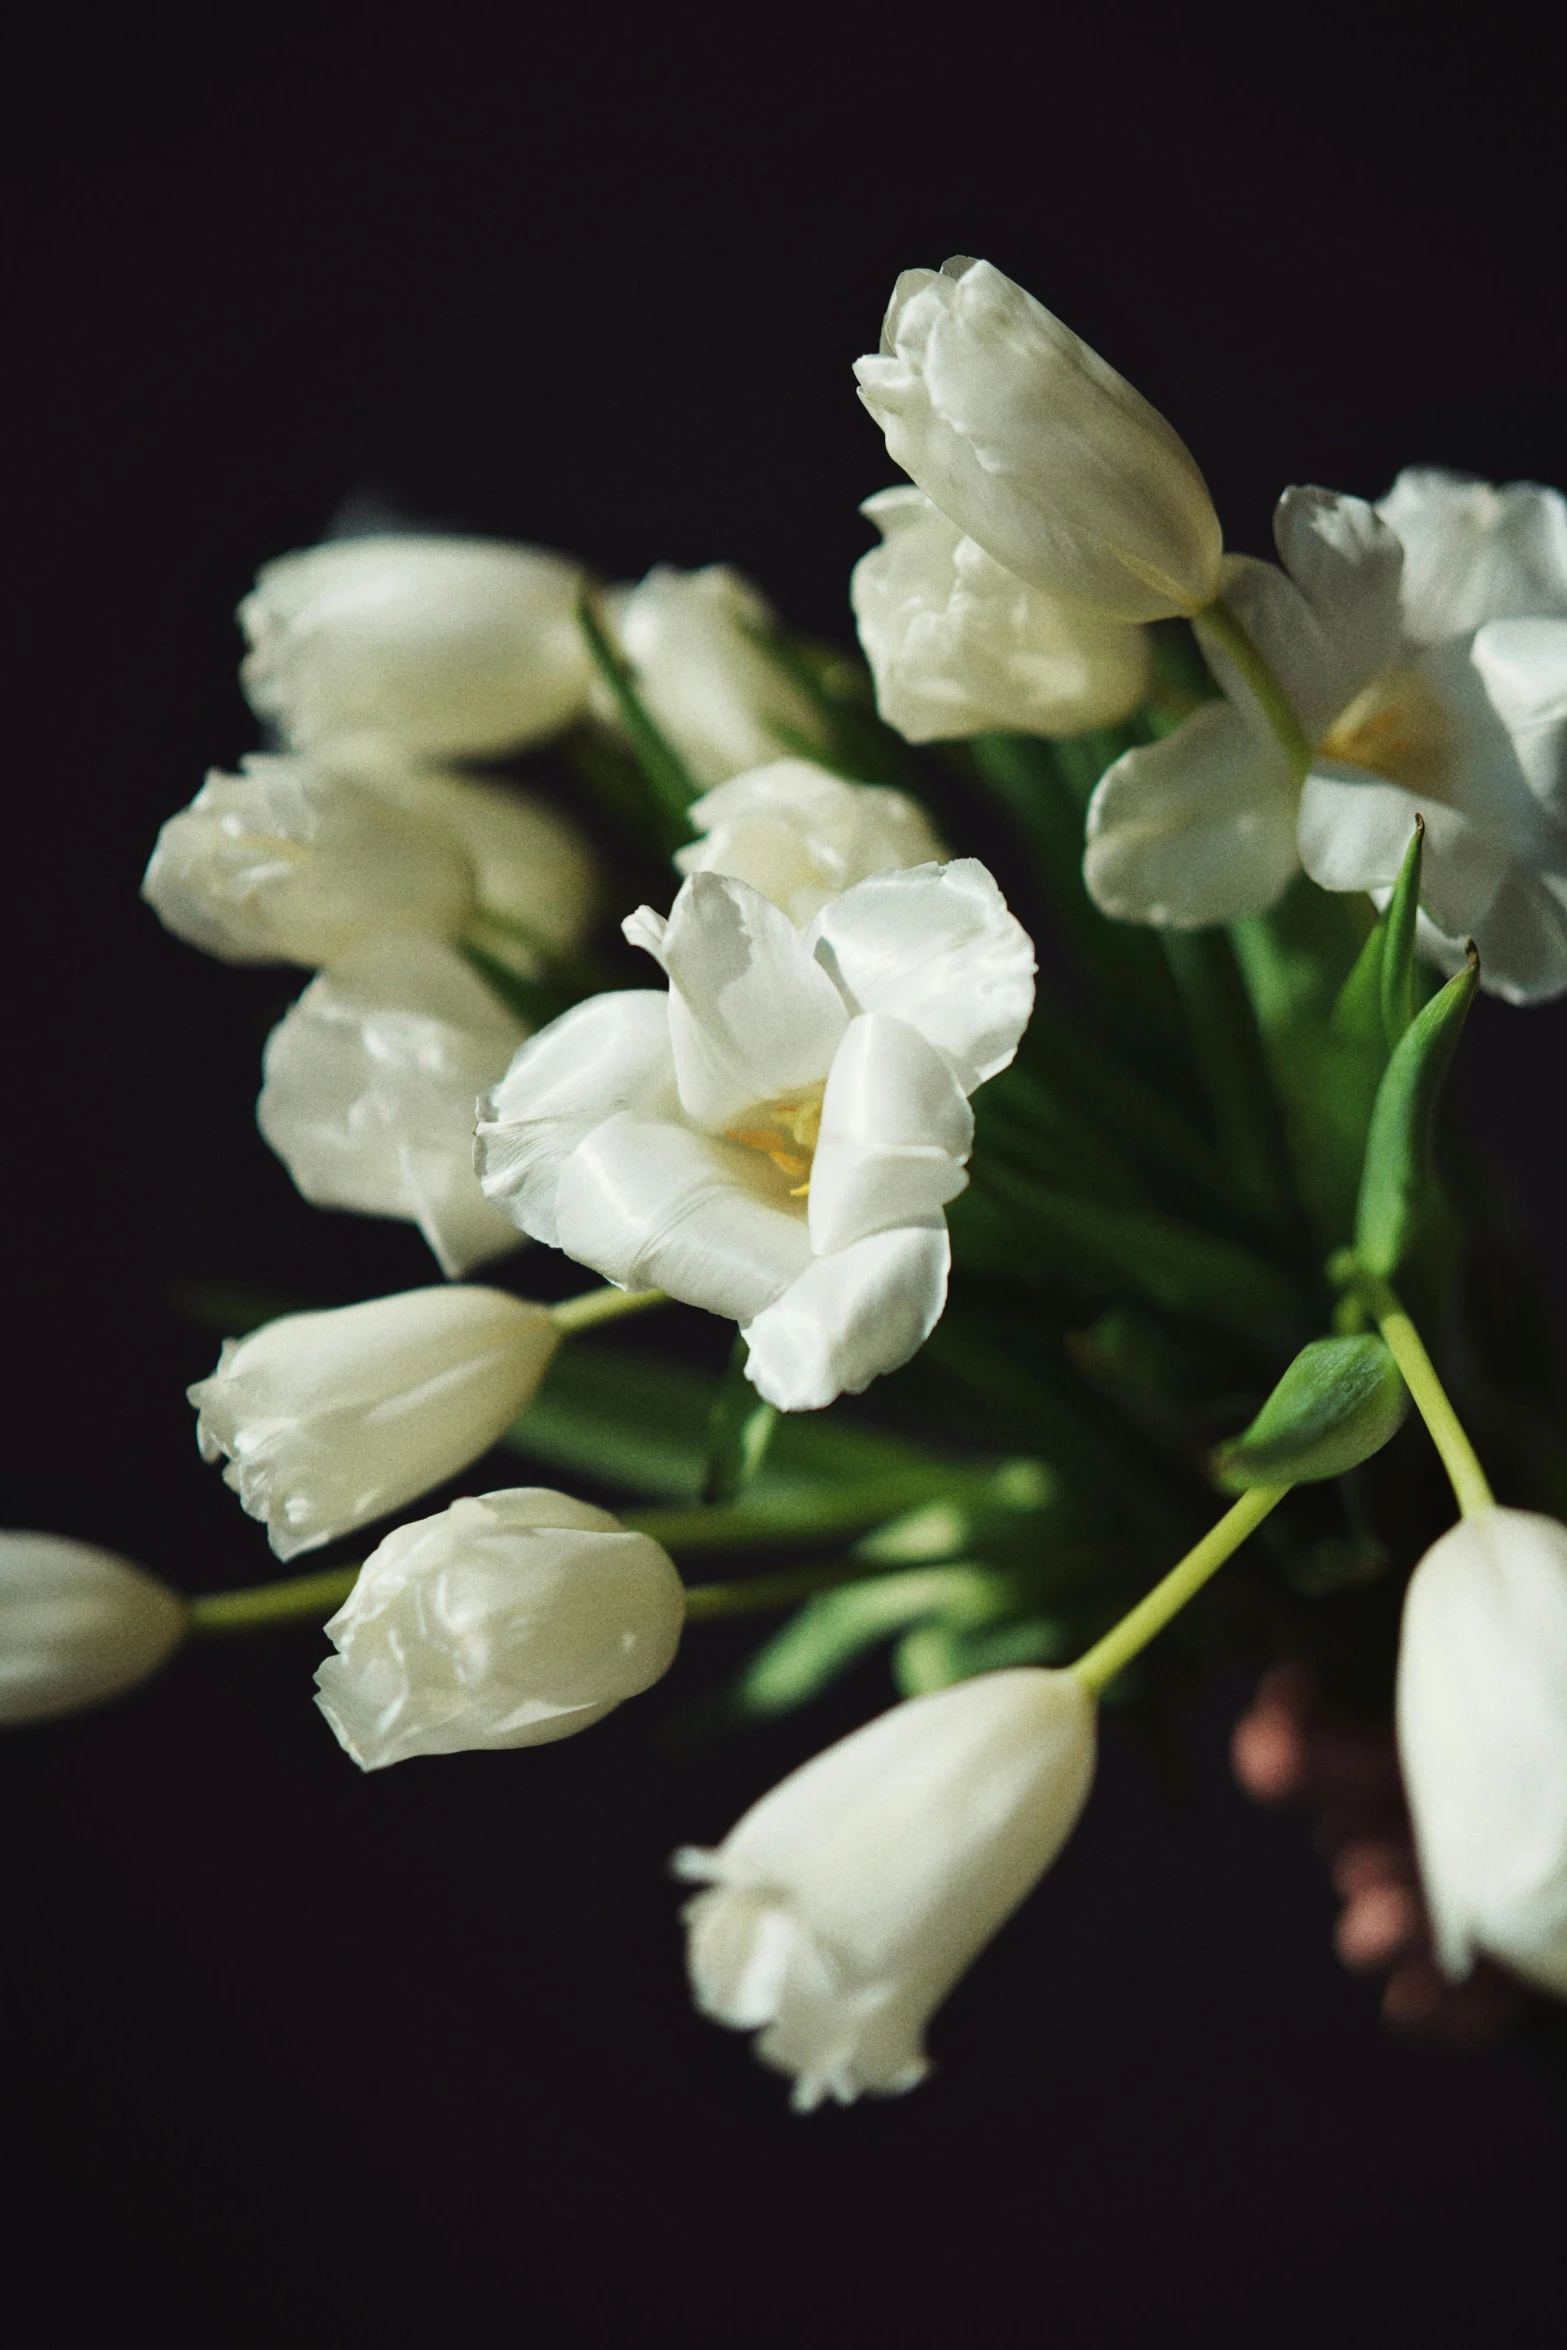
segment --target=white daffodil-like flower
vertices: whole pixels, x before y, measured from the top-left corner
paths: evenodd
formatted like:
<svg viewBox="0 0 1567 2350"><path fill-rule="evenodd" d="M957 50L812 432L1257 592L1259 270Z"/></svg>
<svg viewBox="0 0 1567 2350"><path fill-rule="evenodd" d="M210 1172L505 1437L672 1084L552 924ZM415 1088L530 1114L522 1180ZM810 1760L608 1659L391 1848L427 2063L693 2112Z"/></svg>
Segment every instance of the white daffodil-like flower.
<svg viewBox="0 0 1567 2350"><path fill-rule="evenodd" d="M994 730L1061 736L1116 722L1137 705L1147 689L1150 663L1147 634L1037 588L1004 568L944 515L920 489L910 484L880 492L861 507L883 532L885 544L862 557L851 576L851 599L882 717L913 743Z"/></svg>
<svg viewBox="0 0 1567 2350"><path fill-rule="evenodd" d="M267 1041L257 1119L263 1136L285 1164L302 1195L318 1205L404 1219L418 1224L445 1274L452 1278L519 1245L518 1230L484 1200L472 1163L476 1099L501 1076L526 1032L455 951L437 941L406 934L368 940L315 978Z"/></svg>
<svg viewBox="0 0 1567 2350"><path fill-rule="evenodd" d="M489 1448L531 1400L559 1341L548 1309L487 1287L453 1286L412 1291L338 1309L288 1315L224 1346L213 1374L187 1391L198 1412L198 1441L205 1460L228 1456L224 1476L249 1515L265 1521L273 1551L286 1560L390 1512L457 1473Z"/></svg>
<svg viewBox="0 0 1567 2350"><path fill-rule="evenodd" d="M105 1550L49 1532L0 1532L0 1725L12 1726L77 1710L115 1695L150 1676L183 1640L187 1621L186 1601L145 1570Z"/></svg>
<svg viewBox="0 0 1567 2350"><path fill-rule="evenodd" d="M942 1208L963 1188L974 1123L967 1096L1011 1061L1032 1006L1032 947L983 865L962 860L873 876L830 901L804 933L755 889L733 878L698 872L683 884L667 923L646 907L624 927L668 972L669 992L633 991L588 999L525 1044L480 1115L477 1158L485 1194L530 1233L626 1287L650 1286L738 1322L750 1346L748 1374L765 1398L787 1410L816 1409L907 1361L930 1332L944 1305L950 1251Z"/></svg>
<svg viewBox="0 0 1567 2350"><path fill-rule="evenodd" d="M907 2091L929 2072L923 2039L929 2019L970 1964L1044 1874L1076 1824L1092 1782L1096 1740L1093 1702L1072 1673L1017 1667L981 1676L902 1703L811 1760L753 1806L715 1852L687 1850L675 1856L677 1873L712 1885L687 1906L690 1972L698 2007L724 2025L761 2032L757 2054L793 2079L796 2108Z"/></svg>
<svg viewBox="0 0 1567 2350"><path fill-rule="evenodd" d="M1223 600L1271 669L1298 738L1292 747L1213 625L1199 615L1195 628L1227 699L1201 707L1161 744L1127 753L1103 778L1090 808L1085 881L1103 910L1118 917L1190 928L1266 910L1301 867L1325 889L1386 891L1395 879L1419 814L1425 818L1421 938L1430 960L1456 971L1468 937L1480 947L1483 986L1511 1001L1537 1001L1567 989L1567 569L1549 576L1563 534L1555 494L1516 484L1487 506L1475 485L1426 471L1401 477L1381 509L1321 489L1290 489L1279 502L1274 528L1283 570L1242 557L1226 560ZM1491 600L1502 610L1457 634L1444 633ZM1519 613L1525 598L1550 596L1549 610Z"/></svg>
<svg viewBox="0 0 1567 2350"><path fill-rule="evenodd" d="M297 749L377 742L414 758L478 756L518 747L557 732L586 711L590 661L576 616L585 578L582 566L537 547L471 538L388 533L335 541L288 554L264 566L237 615L251 647L240 674L251 703Z"/></svg>
<svg viewBox="0 0 1567 2350"><path fill-rule="evenodd" d="M452 938L462 933L474 910L475 880L470 856L444 824L395 806L361 780L303 759L260 755L245 759L241 775L211 774L191 805L162 826L141 892L170 931L217 957L235 963L295 962L309 966L333 961L376 933L413 930Z"/></svg>
<svg viewBox="0 0 1567 2350"><path fill-rule="evenodd" d="M823 723L814 705L757 640L777 622L757 587L731 566L716 564L690 572L659 565L636 586L612 589L603 600L605 623L631 667L638 696L697 782L707 787L790 753L823 747ZM594 701L600 715L613 724L614 708L600 685Z"/></svg>
<svg viewBox="0 0 1567 2350"><path fill-rule="evenodd" d="M1567 1526L1535 1513L1494 1506L1465 1518L1434 1545L1414 1571L1405 1602L1397 1685L1399 1747L1438 1958L1450 1977L1466 1976L1478 1952L1489 1952L1545 1991L1567 1998Z"/></svg>
<svg viewBox="0 0 1567 2350"><path fill-rule="evenodd" d="M910 796L891 788L850 782L806 760L783 760L734 777L694 802L688 813L703 837L674 853L681 873L718 872L747 882L803 928L831 898L874 874L942 859L946 853L923 810Z"/></svg>
<svg viewBox="0 0 1567 2350"><path fill-rule="evenodd" d="M574 1735L657 1681L674 1660L684 1622L685 1590L670 1558L650 1537L624 1528L617 1518L556 1491L521 1487L460 1500L436 1516L398 1527L365 1562L349 1599L325 1628L337 1651L317 1670L318 1704L347 1752L367 1771L423 1755L538 1745Z"/></svg>
<svg viewBox="0 0 1567 2350"><path fill-rule="evenodd" d="M861 398L886 435L889 454L962 534L1031 586L1128 624L1197 611L1217 594L1223 537L1205 483L1188 450L1166 421L1119 375L1036 300L987 262L956 256L938 272L918 268L899 275L883 325L880 354L856 362Z"/></svg>

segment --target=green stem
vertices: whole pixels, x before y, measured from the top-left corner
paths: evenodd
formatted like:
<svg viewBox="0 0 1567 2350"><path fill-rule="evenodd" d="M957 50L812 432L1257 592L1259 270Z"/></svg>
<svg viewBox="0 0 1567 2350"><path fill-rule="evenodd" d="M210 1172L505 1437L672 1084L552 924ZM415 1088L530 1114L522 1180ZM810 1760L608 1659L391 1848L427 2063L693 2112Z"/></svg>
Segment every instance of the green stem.
<svg viewBox="0 0 1567 2350"><path fill-rule="evenodd" d="M1303 780L1311 761L1311 748L1295 712L1272 669L1245 628L1221 600L1214 601L1196 616L1235 664L1296 771L1298 780Z"/></svg>
<svg viewBox="0 0 1567 2350"><path fill-rule="evenodd" d="M609 1285L559 1302L549 1309L551 1320L562 1337L653 1308L669 1301L666 1294L659 1289L629 1290Z"/></svg>
<svg viewBox="0 0 1567 2350"><path fill-rule="evenodd" d="M1105 1687L1174 1617L1284 1497L1289 1486L1259 1486L1243 1495L1152 1591L1070 1668L1094 1697L1101 1695Z"/></svg>
<svg viewBox="0 0 1567 2350"><path fill-rule="evenodd" d="M361 1571L358 1562L248 1589L197 1595L189 1602L189 1629L193 1638L241 1633L306 1622L321 1624L348 1598Z"/></svg>
<svg viewBox="0 0 1567 2350"><path fill-rule="evenodd" d="M821 1591L872 1579L878 1571L863 1559L847 1559L730 1581L687 1585L687 1618L691 1621L708 1621L769 1612L790 1606Z"/></svg>
<svg viewBox="0 0 1567 2350"><path fill-rule="evenodd" d="M1409 1314L1387 1282L1356 1267L1353 1288L1372 1313L1438 1451L1463 1517L1494 1507L1494 1497L1482 1467Z"/></svg>

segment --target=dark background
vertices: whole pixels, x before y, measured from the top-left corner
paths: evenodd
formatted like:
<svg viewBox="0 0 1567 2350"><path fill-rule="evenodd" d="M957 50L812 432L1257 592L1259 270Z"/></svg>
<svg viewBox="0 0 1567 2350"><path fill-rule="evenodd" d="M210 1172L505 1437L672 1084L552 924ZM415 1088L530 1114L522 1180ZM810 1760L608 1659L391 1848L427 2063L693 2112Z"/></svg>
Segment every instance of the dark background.
<svg viewBox="0 0 1567 2350"><path fill-rule="evenodd" d="M71 9L13 19L8 545L7 985L7 1522L105 1540L195 1589L265 1574L263 1538L195 1457L183 1388L215 1351L167 1302L172 1279L238 1276L326 1300L430 1279L412 1232L307 1210L252 1130L257 1051L288 977L223 971L163 935L134 894L157 823L256 737L234 684L232 608L260 559L316 536L347 490L377 488L427 516L562 545L625 577L657 560L741 562L798 623L843 636L859 499L890 476L849 380L900 266L981 252L1040 294L1166 410L1206 468L1232 545L1265 552L1271 499L1292 478L1375 494L1411 459L1566 481L1558 70L1515 11L1316 7L1216 15L1042 6L1017 27L991 10L793 14L513 10L501 44L434 10L406 37L368 8L162 34ZM0 2037L9 2077L3 2267L20 2345L141 2328L170 2343L601 2341L664 2324L695 2339L1412 2344L1553 2342L1562 2311L1563 2102L1523 2050L1466 2058L1393 2043L1330 1954L1331 1903L1303 1824L1248 1811L1222 1764L1240 1685L1214 1694L1178 1801L1113 1737L1085 1831L938 2023L939 2076L910 2101L798 2122L739 2042L689 2018L664 1854L715 1837L781 1771L886 1700L878 1667L815 1715L695 1763L655 1756L664 1692L564 1746L357 1779L308 1704L313 1633L194 1658L118 1709L8 1740L0 1757ZM1560 1281L1563 1014L1484 1012L1467 1049L1470 1113L1507 1158ZM677 1698L710 1676L713 1635L678 1668Z"/></svg>

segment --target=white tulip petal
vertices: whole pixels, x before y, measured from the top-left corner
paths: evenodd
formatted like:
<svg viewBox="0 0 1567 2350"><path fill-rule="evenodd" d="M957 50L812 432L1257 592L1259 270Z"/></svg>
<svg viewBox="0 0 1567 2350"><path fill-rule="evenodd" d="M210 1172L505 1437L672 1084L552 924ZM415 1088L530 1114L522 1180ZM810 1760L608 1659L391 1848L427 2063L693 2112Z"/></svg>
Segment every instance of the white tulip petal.
<svg viewBox="0 0 1567 2350"><path fill-rule="evenodd" d="M882 1012L858 1016L849 1026L829 1074L810 1181L809 1230L815 1254L826 1257L873 1232L930 1222L967 1184L964 1169L973 1141L973 1114L950 1061L907 1024Z"/></svg>
<svg viewBox="0 0 1567 2350"><path fill-rule="evenodd" d="M828 1257L813 1257L789 1287L753 1319L742 1317L742 1332L748 1343L747 1375L764 1398L786 1411L822 1409L842 1393L860 1394L872 1381L907 1362L932 1331L944 1308L951 1253L945 1223L938 1217L926 1226L884 1231L860 1240Z"/></svg>
<svg viewBox="0 0 1567 2350"><path fill-rule="evenodd" d="M1283 565L1305 598L1337 658L1337 707L1347 704L1371 677L1398 658L1402 637L1400 597L1404 550L1392 529L1366 501L1315 487L1291 487L1279 498L1274 519L1275 540Z"/></svg>
<svg viewBox="0 0 1567 2350"><path fill-rule="evenodd" d="M1260 739L1228 702L1204 704L1162 742L1125 753L1102 777L1089 804L1084 882L1095 903L1112 918L1195 929L1263 912L1276 903L1300 867L1295 842L1296 789L1288 761L1276 744Z"/></svg>
<svg viewBox="0 0 1567 2350"><path fill-rule="evenodd" d="M1518 1005L1551 1001L1567 991L1567 878L1529 873L1515 863L1509 867L1490 905L1470 928L1481 958L1482 981L1486 992Z"/></svg>
<svg viewBox="0 0 1567 2350"><path fill-rule="evenodd" d="M1260 652L1311 741L1330 725L1355 689L1347 683L1340 649L1293 580L1276 566L1242 556L1225 556L1221 599ZM1192 623L1206 662L1233 708L1243 717L1260 744L1278 750L1274 729L1223 641L1200 613Z"/></svg>
<svg viewBox="0 0 1567 2350"><path fill-rule="evenodd" d="M728 875L758 890L800 927L808 923L826 901L874 873L922 863L945 853L924 811L907 795L888 788L851 782L803 760L786 759L729 779L693 804L688 816L705 836L676 851L675 863L684 876L703 870Z"/></svg>
<svg viewBox="0 0 1567 2350"><path fill-rule="evenodd" d="M49 1532L0 1531L0 1728L46 1719L103 1701L151 1676L181 1642L188 1627L188 1607L180 1596L137 1565L99 1547Z"/></svg>
<svg viewBox="0 0 1567 2350"><path fill-rule="evenodd" d="M1470 657L1491 705L1510 737L1511 750L1537 802L1559 823L1567 822L1567 619L1537 618L1496 619L1475 632Z"/></svg>
<svg viewBox="0 0 1567 2350"><path fill-rule="evenodd" d="M513 922L546 947L569 948L580 940L589 924L598 885L592 853L576 830L549 805L510 786L428 768L414 769L363 756L352 763L356 777L413 816L446 832L470 858L479 908L480 944L530 977L542 974L543 958L505 930ZM485 923L485 916L500 916L499 923Z"/></svg>
<svg viewBox="0 0 1567 2350"><path fill-rule="evenodd" d="M1426 827L1421 889L1422 902L1438 928L1458 936L1475 935L1501 885L1508 863L1504 845L1459 810L1421 797L1381 778L1334 761L1315 761L1301 796L1298 831L1300 858L1309 876L1325 889L1344 892L1392 886L1412 840L1416 815L1424 816Z"/></svg>
<svg viewBox="0 0 1567 2350"><path fill-rule="evenodd" d="M831 973L852 1012L885 1011L913 1028L952 1060L965 1093L1010 1064L1032 1011L1035 963L1031 943L986 868L971 858L873 877L824 908L809 934L818 961Z"/></svg>
<svg viewBox="0 0 1567 2350"><path fill-rule="evenodd" d="M1439 468L1414 467L1403 470L1376 509L1404 546L1403 600L1405 632L1413 644L1433 644L1468 634L1489 620L1538 616L1567 617L1567 501L1558 490L1526 481L1499 485Z"/></svg>
<svg viewBox="0 0 1567 2350"><path fill-rule="evenodd" d="M729 566L716 564L689 573L659 565L637 586L613 591L604 599L603 618L632 667L643 704L699 784L709 786L778 758L783 752L824 748L824 726L817 706L756 638L776 623L770 608L754 584ZM602 719L614 726L617 715L601 688L597 703Z"/></svg>

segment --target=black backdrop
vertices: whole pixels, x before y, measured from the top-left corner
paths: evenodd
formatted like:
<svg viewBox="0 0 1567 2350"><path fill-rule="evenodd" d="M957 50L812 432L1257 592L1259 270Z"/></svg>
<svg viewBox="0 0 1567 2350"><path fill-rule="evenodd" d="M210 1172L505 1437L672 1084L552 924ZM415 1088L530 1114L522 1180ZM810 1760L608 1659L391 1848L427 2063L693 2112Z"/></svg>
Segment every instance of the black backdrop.
<svg viewBox="0 0 1567 2350"><path fill-rule="evenodd" d="M427 515L562 545L625 577L656 561L738 560L803 624L843 634L859 499L889 475L848 379L899 266L984 252L1047 299L1169 413L1207 468L1232 544L1262 552L1277 487L1299 478L1375 494L1408 459L1565 480L1557 70L1508 11L1474 12L1448 37L1415 8L1066 13L1046 0L1020 30L997 12L731 15L513 9L503 42L436 11L406 38L367 8L161 34L83 9L13 19L8 598L8 1177L5 1521L111 1542L195 1589L265 1572L262 1538L195 1458L182 1388L214 1351L168 1304L171 1279L228 1275L340 1299L430 1278L411 1233L305 1209L252 1131L256 1054L287 975L222 972L164 936L134 894L156 823L255 737L234 684L231 610L259 559L314 537L346 490L372 487ZM582 1739L526 1757L467 1756L360 1782L307 1703L315 1634L195 1658L120 1708L5 1743L0 2028L9 2080L3 2270L21 2344L141 2329L172 2342L598 2341L665 2322L699 2339L1128 2342L1536 2343L1560 2316L1561 2111L1523 2053L1464 2058L1393 2044L1329 1954L1330 1900L1301 1824L1249 1813L1222 1768L1236 1686L1195 1726L1188 1793L1172 1804L1114 1738L1085 1832L939 2023L939 2076L909 2102L798 2122L740 2043L689 2019L664 1853L715 1835L784 1768L885 1700L874 1668L818 1715L693 1764L654 1756L658 1696ZM1489 1012L1470 1045L1469 1108L1508 1157L1558 1273L1563 1015ZM677 1696L711 1671L717 1640L678 1670Z"/></svg>

